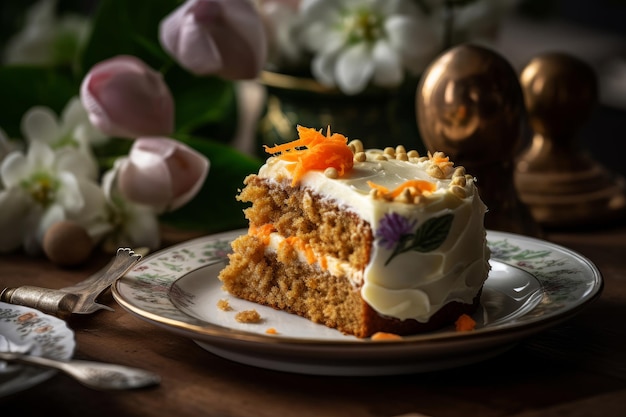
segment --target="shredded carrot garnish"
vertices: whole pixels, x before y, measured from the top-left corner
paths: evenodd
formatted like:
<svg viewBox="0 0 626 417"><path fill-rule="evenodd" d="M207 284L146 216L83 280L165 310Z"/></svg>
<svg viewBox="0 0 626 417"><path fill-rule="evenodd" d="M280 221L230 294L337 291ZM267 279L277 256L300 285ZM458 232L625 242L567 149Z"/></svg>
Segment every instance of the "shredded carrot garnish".
<svg viewBox="0 0 626 417"><path fill-rule="evenodd" d="M301 239L295 236L290 236L284 240L280 243L280 247L287 245L297 249L301 251L304 255L308 263L308 264L312 264L316 261L316 257L311 247L305 242Z"/></svg>
<svg viewBox="0 0 626 417"><path fill-rule="evenodd" d="M250 225L249 229L249 233L260 238L265 246L269 245L270 239L270 234L276 230L273 224L268 223L261 226Z"/></svg>
<svg viewBox="0 0 626 417"><path fill-rule="evenodd" d="M371 181L367 181L367 184L371 187L369 188L375 189L379 191L383 194L386 195L390 194L390 190L388 188L378 184L374 183Z"/></svg>
<svg viewBox="0 0 626 417"><path fill-rule="evenodd" d="M456 321L455 323L456 331L470 331L474 330L476 326L476 322L470 316L466 314L462 314Z"/></svg>
<svg viewBox="0 0 626 417"><path fill-rule="evenodd" d="M317 262L320 268L324 270L328 270L328 260L323 256L317 256L314 251L310 244L306 243L305 241L298 237L294 236L290 236L281 241L278 249L284 251L287 247L294 248L300 251L304 256L308 264L312 264Z"/></svg>
<svg viewBox="0 0 626 417"><path fill-rule="evenodd" d="M446 163L450 162L448 156L443 157L439 156L436 156L432 158L434 163L438 164L442 163Z"/></svg>
<svg viewBox="0 0 626 417"><path fill-rule="evenodd" d="M401 340L402 336L392 333L380 332L376 332L371 336L371 340L373 341L388 340Z"/></svg>
<svg viewBox="0 0 626 417"><path fill-rule="evenodd" d="M266 329L265 333L268 334L274 335L278 334L278 332L275 328L271 327L267 329Z"/></svg>
<svg viewBox="0 0 626 417"><path fill-rule="evenodd" d="M385 196L392 198L394 198L400 195L404 189L412 187L422 194L425 190L430 192L435 191L436 187L434 183L428 181L422 180L408 180L397 187L391 191L387 188L381 185L376 184L370 181L366 182L370 187L379 191Z"/></svg>
<svg viewBox="0 0 626 417"><path fill-rule="evenodd" d="M328 261L326 257L322 256L323 257L320 257L318 261L319 261L320 268L323 270L328 270Z"/></svg>
<svg viewBox="0 0 626 417"><path fill-rule="evenodd" d="M347 145L347 138L343 135L337 133L331 134L329 126L325 137L321 132L314 129L298 126L299 139L294 141L272 147L265 146L265 151L283 160L296 163L289 167L293 175L292 186L297 185L303 175L312 170L323 170L330 167L337 169L340 178L353 167L353 153Z"/></svg>

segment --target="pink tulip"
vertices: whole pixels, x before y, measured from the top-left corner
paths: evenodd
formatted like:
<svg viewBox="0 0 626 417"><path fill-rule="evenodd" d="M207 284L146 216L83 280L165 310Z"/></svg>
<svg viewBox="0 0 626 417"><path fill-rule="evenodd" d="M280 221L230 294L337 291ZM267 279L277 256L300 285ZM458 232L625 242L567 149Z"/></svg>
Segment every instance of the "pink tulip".
<svg viewBox="0 0 626 417"><path fill-rule="evenodd" d="M117 183L121 194L129 200L137 203L151 206L160 211L169 211L174 210L182 206L194 197L201 188L208 173L210 164L207 158L195 150L173 139L158 137L144 137L135 141L125 162L121 164L118 172Z"/></svg>
<svg viewBox="0 0 626 417"><path fill-rule="evenodd" d="M255 78L265 64L267 52L266 36L261 18L257 10L250 0L188 0L160 23L160 39L163 46L184 68L197 75L217 75L231 80Z"/></svg>
<svg viewBox="0 0 626 417"><path fill-rule="evenodd" d="M174 121L174 102L170 91L165 83L161 74L148 66L137 57L122 55L98 63L92 68L82 82L80 93L81 100L88 113L91 123L105 134L116 137L136 138L140 136L167 135L173 133Z"/></svg>

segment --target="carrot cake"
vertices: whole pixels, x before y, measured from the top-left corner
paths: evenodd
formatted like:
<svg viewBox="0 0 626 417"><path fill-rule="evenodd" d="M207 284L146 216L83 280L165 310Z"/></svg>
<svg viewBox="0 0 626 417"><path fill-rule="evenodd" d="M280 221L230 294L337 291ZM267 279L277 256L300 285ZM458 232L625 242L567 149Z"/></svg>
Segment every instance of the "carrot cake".
<svg viewBox="0 0 626 417"><path fill-rule="evenodd" d="M299 140L265 149L271 155L258 172L247 177L237 199L250 204L244 211L249 224L248 233L234 239L228 265L218 274L225 290L237 297L298 315L362 339L379 332L407 335L433 330L455 322L462 314L472 314L477 308L483 285L489 271L489 253L484 225L485 206L479 197L474 178L439 152L422 156L403 147L365 150L359 140L348 141L344 135L298 126Z"/></svg>

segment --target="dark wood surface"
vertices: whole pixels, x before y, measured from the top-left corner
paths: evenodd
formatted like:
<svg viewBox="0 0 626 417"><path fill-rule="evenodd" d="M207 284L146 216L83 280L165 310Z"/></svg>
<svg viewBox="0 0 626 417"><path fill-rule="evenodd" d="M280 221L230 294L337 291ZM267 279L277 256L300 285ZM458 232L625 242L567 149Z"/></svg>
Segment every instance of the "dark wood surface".
<svg viewBox="0 0 626 417"><path fill-rule="evenodd" d="M50 415L101 417L126 416L222 416L226 417L269 416L273 417L342 416L387 417L404 415L441 417L452 416L592 416L626 416L626 225L598 230L547 233L545 239L573 249L593 261L603 274L605 285L601 296L576 316L557 326L525 340L509 351L481 363L445 371L397 376L373 377L330 377L301 375L261 369L235 363L213 355L191 341L133 316L109 300L114 312L102 311L89 316L75 316L68 319L69 326L74 330L77 342L76 358L118 363L135 366L158 372L163 378L160 386L143 390L120 392L101 392L87 389L60 373L30 389L0 399L0 414L10 416ZM0 256L0 287L31 285L59 288L78 282L106 264L107 257L97 257L81 268L69 270L56 267L45 260L16 254Z"/></svg>

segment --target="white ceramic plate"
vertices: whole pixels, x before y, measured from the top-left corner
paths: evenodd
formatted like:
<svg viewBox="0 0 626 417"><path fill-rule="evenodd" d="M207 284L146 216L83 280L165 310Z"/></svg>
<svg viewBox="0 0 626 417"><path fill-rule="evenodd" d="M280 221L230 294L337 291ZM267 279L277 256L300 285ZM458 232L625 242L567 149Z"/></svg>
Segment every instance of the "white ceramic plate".
<svg viewBox="0 0 626 417"><path fill-rule="evenodd" d="M75 345L74 332L69 329L64 321L53 316L45 314L32 308L0 302L0 344L4 350L8 341L11 345L11 350L23 352L27 351L31 355L40 356L62 360L68 360L73 356ZM19 365L10 364L0 361L0 398L31 387L44 381L52 376L57 371Z"/></svg>
<svg viewBox="0 0 626 417"><path fill-rule="evenodd" d="M489 230L487 237L492 254L491 263L492 268L483 290L480 309L474 316L478 328L469 332L457 332L451 327L436 332L406 337L399 341L375 341L355 338L297 316L235 298L222 290L217 275L226 263L231 241L246 230L237 230L192 240L163 250L146 257L112 287L114 298L125 309L138 317L193 340L206 350L225 358L242 363L282 371L323 375L381 375L432 371L473 363L501 353L522 339L571 317L600 294L603 284L599 271L589 260L566 248L537 239ZM259 324L241 323L234 318L239 311L256 309L263 319ZM228 300L232 310L224 311L217 307L218 300ZM266 334L269 328L275 329L278 334Z"/></svg>

